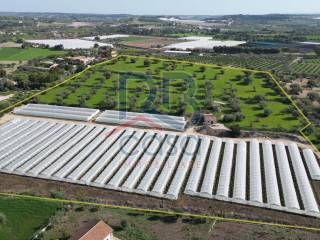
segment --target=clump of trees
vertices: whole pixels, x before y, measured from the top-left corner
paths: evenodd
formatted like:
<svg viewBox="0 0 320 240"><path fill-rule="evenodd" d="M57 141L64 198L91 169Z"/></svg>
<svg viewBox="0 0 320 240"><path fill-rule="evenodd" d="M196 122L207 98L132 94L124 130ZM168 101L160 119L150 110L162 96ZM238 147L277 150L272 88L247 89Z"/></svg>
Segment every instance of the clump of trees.
<svg viewBox="0 0 320 240"><path fill-rule="evenodd" d="M146 59L144 61L144 67L149 67L151 64L150 60Z"/></svg>
<svg viewBox="0 0 320 240"><path fill-rule="evenodd" d="M270 109L264 109L263 115L266 117L267 117L272 114L272 110Z"/></svg>
<svg viewBox="0 0 320 240"><path fill-rule="evenodd" d="M252 84L253 81L251 72L247 71L244 71L245 77L244 75L243 80L244 84L248 85Z"/></svg>
<svg viewBox="0 0 320 240"><path fill-rule="evenodd" d="M239 137L241 134L241 129L239 124L234 124L236 125L232 125L230 128L231 132L230 131L231 136L235 137Z"/></svg>
<svg viewBox="0 0 320 240"><path fill-rule="evenodd" d="M200 66L199 71L201 72L205 72L206 71L206 67L204 66Z"/></svg>
<svg viewBox="0 0 320 240"><path fill-rule="evenodd" d="M63 50L64 50L64 48L62 44L59 44L54 46L50 49L58 51Z"/></svg>
<svg viewBox="0 0 320 240"><path fill-rule="evenodd" d="M309 92L307 95L310 100L310 101L315 102L313 101L318 101L319 102L320 101L320 97L319 93L315 92Z"/></svg>
<svg viewBox="0 0 320 240"><path fill-rule="evenodd" d="M231 122L240 121L244 119L246 117L240 112L235 112L237 113L226 114L224 115L223 120L225 122Z"/></svg>
<svg viewBox="0 0 320 240"><path fill-rule="evenodd" d="M111 97L107 95L105 97L98 105L99 108L104 110L109 109L115 109L115 108L117 104L115 100Z"/></svg>
<svg viewBox="0 0 320 240"><path fill-rule="evenodd" d="M54 72L34 71L18 71L12 75L12 80L17 84L7 84L3 85L3 87L10 88L10 90L22 89L27 90L40 89L48 86L48 84L52 83L58 80L59 78L59 74ZM1 84L0 87L1 89Z"/></svg>
<svg viewBox="0 0 320 240"><path fill-rule="evenodd" d="M242 46L236 47L228 47L223 46L219 47L214 47L213 50L215 53L224 54L238 54L243 53L250 54L248 53L261 54L276 54L280 53L280 49L274 48L264 48L246 47L240 47Z"/></svg>
<svg viewBox="0 0 320 240"><path fill-rule="evenodd" d="M111 58L112 56L112 48L111 48L107 46L99 46L98 49L98 56L102 58Z"/></svg>
<svg viewBox="0 0 320 240"><path fill-rule="evenodd" d="M134 64L136 63L136 59L135 58L131 58L130 61L133 65Z"/></svg>
<svg viewBox="0 0 320 240"><path fill-rule="evenodd" d="M298 94L302 93L303 90L299 84L295 83L294 83L290 85L290 93L293 95L300 95Z"/></svg>
<svg viewBox="0 0 320 240"><path fill-rule="evenodd" d="M236 94L236 89L233 89L232 86L228 89L225 89L224 92L223 97L224 95L224 100L227 101L227 105L229 108L229 113L225 114L223 117L223 121L226 122L242 121L245 117L243 113L241 111L240 100Z"/></svg>
<svg viewBox="0 0 320 240"><path fill-rule="evenodd" d="M7 73L6 72L4 69L0 69L0 78L1 78L5 77Z"/></svg>

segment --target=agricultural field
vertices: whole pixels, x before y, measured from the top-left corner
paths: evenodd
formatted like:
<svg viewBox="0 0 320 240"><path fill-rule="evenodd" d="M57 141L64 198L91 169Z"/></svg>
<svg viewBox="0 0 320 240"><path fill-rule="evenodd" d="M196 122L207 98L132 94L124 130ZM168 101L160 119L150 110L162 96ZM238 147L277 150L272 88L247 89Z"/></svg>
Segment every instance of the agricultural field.
<svg viewBox="0 0 320 240"><path fill-rule="evenodd" d="M258 55L238 54L240 55L216 55L204 56L200 58L196 56L190 56L183 58L199 62L211 64L215 64L227 66L232 66L236 67L252 69L257 70L270 71L281 74L292 74L296 76L306 76L315 77L319 76L320 72L320 58L303 59L295 58L292 56L276 55L272 56Z"/></svg>
<svg viewBox="0 0 320 240"><path fill-rule="evenodd" d="M146 38L147 40L147 37L139 36L131 36L127 37L124 37L119 39L120 42L129 42L144 41Z"/></svg>
<svg viewBox="0 0 320 240"><path fill-rule="evenodd" d="M29 200L17 199L5 197L0 197L0 239L20 240L25 239L29 239L38 229L47 224L51 216L53 216L56 212L62 205L58 203L46 202L33 200Z"/></svg>
<svg viewBox="0 0 320 240"><path fill-rule="evenodd" d="M242 128L271 130L280 129L294 132L301 124L288 100L277 87L269 75L260 73L216 66L204 66L199 64L186 62L177 62L139 57L127 57L123 56L109 62L97 65L71 81L40 96L36 100L42 103L93 108L123 110L143 112L157 112L175 115L184 115L189 116L196 111L203 110L214 113L221 121L229 124L238 123Z"/></svg>
<svg viewBox="0 0 320 240"><path fill-rule="evenodd" d="M311 41L320 42L320 35L316 34L317 35L307 35L306 37L308 41Z"/></svg>
<svg viewBox="0 0 320 240"><path fill-rule="evenodd" d="M178 40L173 38L160 37L142 36L131 36L129 37L120 39L120 43L128 47L140 48L143 49L156 48L163 47L168 45L173 44L178 42Z"/></svg>
<svg viewBox="0 0 320 240"><path fill-rule="evenodd" d="M64 51L54 51L49 49L35 48L28 48L24 49L20 48L0 48L0 61L23 61L30 60L36 58L49 57L47 56L55 55L55 56L64 54Z"/></svg>
<svg viewBox="0 0 320 240"><path fill-rule="evenodd" d="M291 65L291 66L293 73L301 75L306 75L319 76L320 72L320 59L305 59Z"/></svg>
<svg viewBox="0 0 320 240"><path fill-rule="evenodd" d="M292 57L287 56L269 55L257 55L241 54L236 55L205 55L200 58L196 56L189 56L186 58L194 61L199 62L210 64L215 64L227 66L231 66L243 68L259 70L268 71L281 71L289 68L289 64L295 59Z"/></svg>
<svg viewBox="0 0 320 240"><path fill-rule="evenodd" d="M176 215L165 215L153 213L148 213L118 209L114 209L90 205L66 204L64 205L50 201L38 200L31 200L20 198L12 198L0 197L0 212L6 216L6 222L0 225L0 239L21 240L30 239L40 227L44 226L50 222L51 226L46 231L39 236L44 240L61 239L68 239L84 222L95 220L103 220L114 229L114 236L121 239L132 240L156 240L165 239L188 240L200 240L233 239L236 234L237 239L258 239L262 236L266 239L314 239L318 239L318 232L304 230L249 224L202 219ZM63 193L56 192L52 192L52 196L57 196Z"/></svg>

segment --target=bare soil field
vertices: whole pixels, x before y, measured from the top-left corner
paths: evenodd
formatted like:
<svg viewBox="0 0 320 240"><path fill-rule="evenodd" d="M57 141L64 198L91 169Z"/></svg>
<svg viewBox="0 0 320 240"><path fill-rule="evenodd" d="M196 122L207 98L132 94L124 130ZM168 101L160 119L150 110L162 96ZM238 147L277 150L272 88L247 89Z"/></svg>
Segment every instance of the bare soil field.
<svg viewBox="0 0 320 240"><path fill-rule="evenodd" d="M294 83L294 84L298 84L303 90L298 96L298 98L307 98L308 93L313 92L315 92L320 93L320 88L314 87L316 88L311 89L307 86L308 80L308 79L303 78L301 79L297 79L292 81L292 83L290 83L286 84L286 87L290 89L290 85Z"/></svg>
<svg viewBox="0 0 320 240"><path fill-rule="evenodd" d="M208 239L231 239L267 239L265 240L275 239L319 239L319 234L314 232L307 232L299 230L286 229L282 228L277 228L266 226L259 226L247 224L234 223L228 222L219 222L213 227L212 233Z"/></svg>
<svg viewBox="0 0 320 240"><path fill-rule="evenodd" d="M67 26L77 28L84 27L95 27L96 25L95 23L91 22L73 22Z"/></svg>
<svg viewBox="0 0 320 240"><path fill-rule="evenodd" d="M7 74L9 74L17 70L18 67L26 63L26 61L0 61L0 68L1 68L5 70L6 70Z"/></svg>
<svg viewBox="0 0 320 240"><path fill-rule="evenodd" d="M177 212L185 212L197 214L214 215L229 218L246 219L251 220L294 225L306 226L320 228L320 223L319 219L281 212L237 204L188 196L183 194L175 201L128 193L120 192L109 190L102 190L97 188L61 182L11 175L0 173L0 192L52 197L57 196L61 198L72 200L77 200L122 206L138 207L139 208L161 210L171 210ZM314 189L318 199L320 196L320 182L313 182Z"/></svg>
<svg viewBox="0 0 320 240"><path fill-rule="evenodd" d="M148 49L153 48L157 48L172 44L179 42L178 40L173 38L157 37L144 37L140 39L142 40L128 41L126 41L122 42L122 44L127 46L141 48Z"/></svg>
<svg viewBox="0 0 320 240"><path fill-rule="evenodd" d="M0 43L0 48L19 48L23 45L22 44L11 42L6 42L4 43Z"/></svg>
<svg viewBox="0 0 320 240"><path fill-rule="evenodd" d="M0 102L4 100L6 100L14 96L15 95L12 94L4 96L0 95Z"/></svg>

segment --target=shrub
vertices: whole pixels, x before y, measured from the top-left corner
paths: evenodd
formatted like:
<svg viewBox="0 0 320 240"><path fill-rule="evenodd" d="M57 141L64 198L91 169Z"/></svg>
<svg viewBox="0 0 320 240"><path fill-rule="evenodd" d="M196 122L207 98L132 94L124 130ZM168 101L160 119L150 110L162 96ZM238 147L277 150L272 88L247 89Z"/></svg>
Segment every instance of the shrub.
<svg viewBox="0 0 320 240"><path fill-rule="evenodd" d="M230 128L232 137L233 136L236 137L240 136L241 132L240 126L237 124L236 125L232 125Z"/></svg>
<svg viewBox="0 0 320 240"><path fill-rule="evenodd" d="M84 207L80 206L81 207L77 207L75 210L76 212L80 212L84 211Z"/></svg>
<svg viewBox="0 0 320 240"><path fill-rule="evenodd" d="M104 76L106 79L110 79L111 77L111 73L110 72L106 72L105 71Z"/></svg>
<svg viewBox="0 0 320 240"><path fill-rule="evenodd" d="M249 76L245 76L243 80L246 85L250 85L252 82L253 81L251 77Z"/></svg>
<svg viewBox="0 0 320 240"><path fill-rule="evenodd" d="M91 207L89 211L92 212L96 212L100 209L97 207L93 207L92 209Z"/></svg>
<svg viewBox="0 0 320 240"><path fill-rule="evenodd" d="M201 72L205 72L206 71L206 67L204 66L200 66L199 71Z"/></svg>
<svg viewBox="0 0 320 240"><path fill-rule="evenodd" d="M144 60L144 65L145 67L149 67L151 63L149 63L151 62L147 59Z"/></svg>
<svg viewBox="0 0 320 240"><path fill-rule="evenodd" d="M128 225L128 222L126 220L122 220L121 222L121 226L124 230Z"/></svg>
<svg viewBox="0 0 320 240"><path fill-rule="evenodd" d="M290 85L290 93L294 95L300 95L298 94L302 93L303 90L299 84L294 83Z"/></svg>
<svg viewBox="0 0 320 240"><path fill-rule="evenodd" d="M132 58L131 57L130 61L132 64L136 63L136 59Z"/></svg>
<svg viewBox="0 0 320 240"><path fill-rule="evenodd" d="M52 198L59 199L63 199L64 195L64 193L59 191L53 191L55 192L51 192L50 194Z"/></svg>
<svg viewBox="0 0 320 240"><path fill-rule="evenodd" d="M7 221L7 218L5 214L0 212L0 225L5 225Z"/></svg>
<svg viewBox="0 0 320 240"><path fill-rule="evenodd" d="M61 235L61 238L58 239L62 240L66 240L70 239L71 235L71 234L64 230Z"/></svg>
<svg viewBox="0 0 320 240"><path fill-rule="evenodd" d="M268 109L264 109L263 115L266 117L272 114L272 110Z"/></svg>
<svg viewBox="0 0 320 240"><path fill-rule="evenodd" d="M316 92L309 92L307 95L310 100L313 101L319 101L320 99L320 95Z"/></svg>
<svg viewBox="0 0 320 240"><path fill-rule="evenodd" d="M265 97L261 94L259 94L255 95L252 99L253 101L257 103L264 102L266 101Z"/></svg>
<svg viewBox="0 0 320 240"><path fill-rule="evenodd" d="M236 118L234 114L226 114L225 116L224 114L223 121L226 122L231 122L235 121Z"/></svg>

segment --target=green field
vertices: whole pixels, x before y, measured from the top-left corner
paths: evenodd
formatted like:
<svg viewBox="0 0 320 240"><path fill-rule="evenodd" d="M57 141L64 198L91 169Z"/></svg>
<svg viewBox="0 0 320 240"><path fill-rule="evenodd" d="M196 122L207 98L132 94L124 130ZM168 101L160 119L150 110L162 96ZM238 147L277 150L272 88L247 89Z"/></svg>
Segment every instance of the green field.
<svg viewBox="0 0 320 240"><path fill-rule="evenodd" d="M290 56L280 55L268 54L270 55L255 55L249 54L227 55L218 54L216 55L205 55L200 58L197 56L188 56L184 57L186 61L189 59L193 61L201 61L202 63L213 64L217 64L221 65L238 67L243 68L259 70L268 71L291 71L290 64L295 58Z"/></svg>
<svg viewBox="0 0 320 240"><path fill-rule="evenodd" d="M231 66L250 69L266 71L272 71L277 73L288 74L293 74L296 76L304 77L306 76L315 77L319 76L320 72L320 60L318 57L298 59L292 56L280 55L261 55L241 54L238 55L206 55L200 58L197 56L189 56L179 57L179 59L183 60L200 61L207 64L215 64L227 66Z"/></svg>
<svg viewBox="0 0 320 240"><path fill-rule="evenodd" d="M120 42L129 42L142 41L148 39L148 37L138 36L129 36L131 37L126 37L120 38Z"/></svg>
<svg viewBox="0 0 320 240"><path fill-rule="evenodd" d="M303 74L308 76L309 75L318 77L320 73L320 59L305 59L291 65L291 67L293 72L300 75L304 75Z"/></svg>
<svg viewBox="0 0 320 240"><path fill-rule="evenodd" d="M243 128L250 129L273 130L279 129L294 132L301 124L298 118L292 115L291 104L267 74L253 72L215 66L204 66L195 63L173 62L168 60L150 59L139 57L120 57L110 62L101 64L92 68L73 80L38 97L38 101L43 103L106 109L113 109L146 112L157 112L175 115L189 115L196 111L202 110L214 113L219 120L227 124L237 123ZM244 78L250 78L249 83L245 82ZM145 65L145 60L150 62Z"/></svg>
<svg viewBox="0 0 320 240"><path fill-rule="evenodd" d="M23 240L28 239L41 227L46 224L50 217L54 215L57 209L61 207L61 204L57 203L48 202L32 200L18 199L12 198L0 197L0 212L5 218L4 222L0 223L0 240Z"/></svg>
<svg viewBox="0 0 320 240"><path fill-rule="evenodd" d="M311 41L320 42L320 35L316 35L318 34L314 35L307 35L306 37L308 41Z"/></svg>
<svg viewBox="0 0 320 240"><path fill-rule="evenodd" d="M63 55L65 51L56 51L48 49L36 48L24 48L26 49L18 48L0 48L0 61L21 61L30 60L35 58L39 58L46 57L53 55Z"/></svg>

